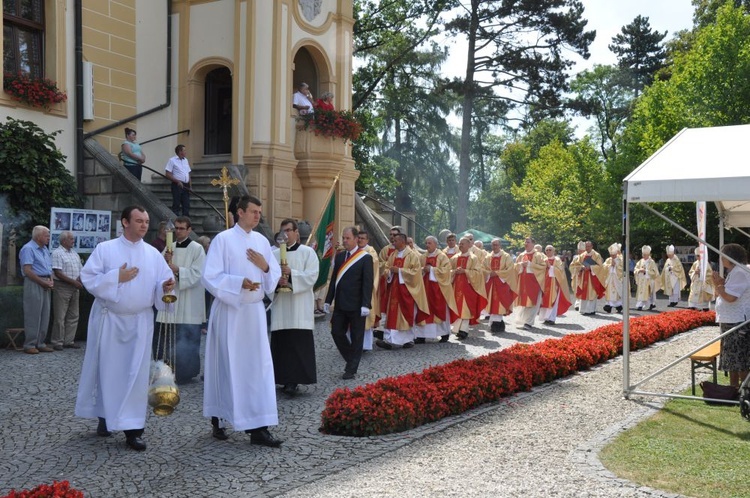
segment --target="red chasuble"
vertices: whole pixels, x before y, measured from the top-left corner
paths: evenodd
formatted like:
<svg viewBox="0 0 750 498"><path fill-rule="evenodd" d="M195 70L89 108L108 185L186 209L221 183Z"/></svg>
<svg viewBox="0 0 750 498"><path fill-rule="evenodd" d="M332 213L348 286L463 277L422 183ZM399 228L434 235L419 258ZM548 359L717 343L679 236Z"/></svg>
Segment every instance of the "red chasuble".
<svg viewBox="0 0 750 498"><path fill-rule="evenodd" d="M398 330L398 319L400 314L410 327L414 325L414 316L415 302L413 297L405 284L400 284L398 274L393 274L392 280L389 286L387 300L385 329ZM397 257L395 257L392 268L403 268L405 259Z"/></svg>
<svg viewBox="0 0 750 498"><path fill-rule="evenodd" d="M521 267L518 277L518 284L519 306L530 307L536 306L541 288L533 272L527 272L525 268ZM534 253L527 253L525 252L518 256L516 263L525 261L532 262Z"/></svg>
<svg viewBox="0 0 750 498"><path fill-rule="evenodd" d="M451 312L451 323L463 317L464 308L468 310L471 316L470 321L470 325L476 325L481 314L487 303L486 299L482 296L478 294L472 286L466 274L456 274L454 280L454 295L457 309L457 313ZM466 269L469 257L461 255L456 259L456 268L461 268Z"/></svg>
<svg viewBox="0 0 750 498"><path fill-rule="evenodd" d="M429 314L423 312L419 309L417 312L416 322L420 324L429 324L436 323L436 318L438 319L437 323L445 322L448 318L447 303L438 282L434 281L430 281L428 272L423 277L425 291L430 310ZM425 266L429 265L433 267L437 267L437 256L427 256Z"/></svg>
<svg viewBox="0 0 750 498"><path fill-rule="evenodd" d="M507 282L503 283L496 273L492 273L489 279L486 283L486 290L489 303L488 313L496 315L509 315L512 311L512 305L517 295L511 288ZM490 269L494 272L500 270L500 264L503 257L496 257L488 256L490 260Z"/></svg>

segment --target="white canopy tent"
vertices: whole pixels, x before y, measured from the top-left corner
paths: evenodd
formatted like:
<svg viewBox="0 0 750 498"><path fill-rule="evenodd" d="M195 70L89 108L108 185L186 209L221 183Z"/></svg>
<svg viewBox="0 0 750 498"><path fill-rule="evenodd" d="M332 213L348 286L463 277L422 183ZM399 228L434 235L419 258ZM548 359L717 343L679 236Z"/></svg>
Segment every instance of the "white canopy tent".
<svg viewBox="0 0 750 498"><path fill-rule="evenodd" d="M684 129L663 146L624 179L624 260L628 261L630 249L630 219L629 204L641 203L649 210L699 242L706 242L648 206L648 202L714 202L718 208L721 227L719 242L723 242L723 227L750 227L750 125ZM685 398L694 398L686 396L638 391L637 387L703 348L705 344L635 384L631 385L629 367L629 306L630 296L629 281L625 278L624 289L625 303L623 317L623 390L626 397L632 394ZM705 244L711 249L718 252L717 248Z"/></svg>

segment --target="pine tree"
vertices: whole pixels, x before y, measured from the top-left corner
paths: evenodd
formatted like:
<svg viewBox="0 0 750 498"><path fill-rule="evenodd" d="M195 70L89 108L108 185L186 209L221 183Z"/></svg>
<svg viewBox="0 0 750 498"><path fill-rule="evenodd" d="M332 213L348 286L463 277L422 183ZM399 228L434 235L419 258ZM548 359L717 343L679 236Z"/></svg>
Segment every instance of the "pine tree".
<svg viewBox="0 0 750 498"><path fill-rule="evenodd" d="M668 32L652 31L648 17L639 15L629 24L622 27L621 32L612 38L613 43L609 45L609 49L617 56L619 68L630 70L632 81L632 87L637 97L645 86L650 85L653 81L655 73L665 65L666 53L663 41Z"/></svg>

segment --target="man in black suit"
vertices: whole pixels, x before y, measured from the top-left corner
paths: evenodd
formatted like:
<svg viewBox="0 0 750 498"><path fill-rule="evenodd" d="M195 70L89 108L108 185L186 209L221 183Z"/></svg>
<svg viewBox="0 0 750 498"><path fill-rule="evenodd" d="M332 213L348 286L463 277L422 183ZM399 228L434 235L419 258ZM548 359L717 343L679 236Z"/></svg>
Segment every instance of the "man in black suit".
<svg viewBox="0 0 750 498"><path fill-rule="evenodd" d="M346 380L354 378L362 355L365 321L370 312L373 282L373 265L371 255L357 246L358 229L349 226L342 231L342 242L345 250L335 256L334 268L324 306L324 312L329 313L331 303L336 302L331 321L331 331L334 342L347 363L342 378ZM351 339L346 337L349 330Z"/></svg>

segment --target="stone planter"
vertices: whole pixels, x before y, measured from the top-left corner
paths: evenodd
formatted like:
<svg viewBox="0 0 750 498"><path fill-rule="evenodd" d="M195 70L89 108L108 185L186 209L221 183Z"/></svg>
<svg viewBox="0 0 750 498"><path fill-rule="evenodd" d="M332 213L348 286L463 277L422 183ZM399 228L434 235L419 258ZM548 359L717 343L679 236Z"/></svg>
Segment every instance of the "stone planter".
<svg viewBox="0 0 750 498"><path fill-rule="evenodd" d="M351 157L351 150L349 145L342 139L338 138L326 137L317 135L312 131L302 129L296 130L295 145L294 153L297 160L331 160L335 161Z"/></svg>

